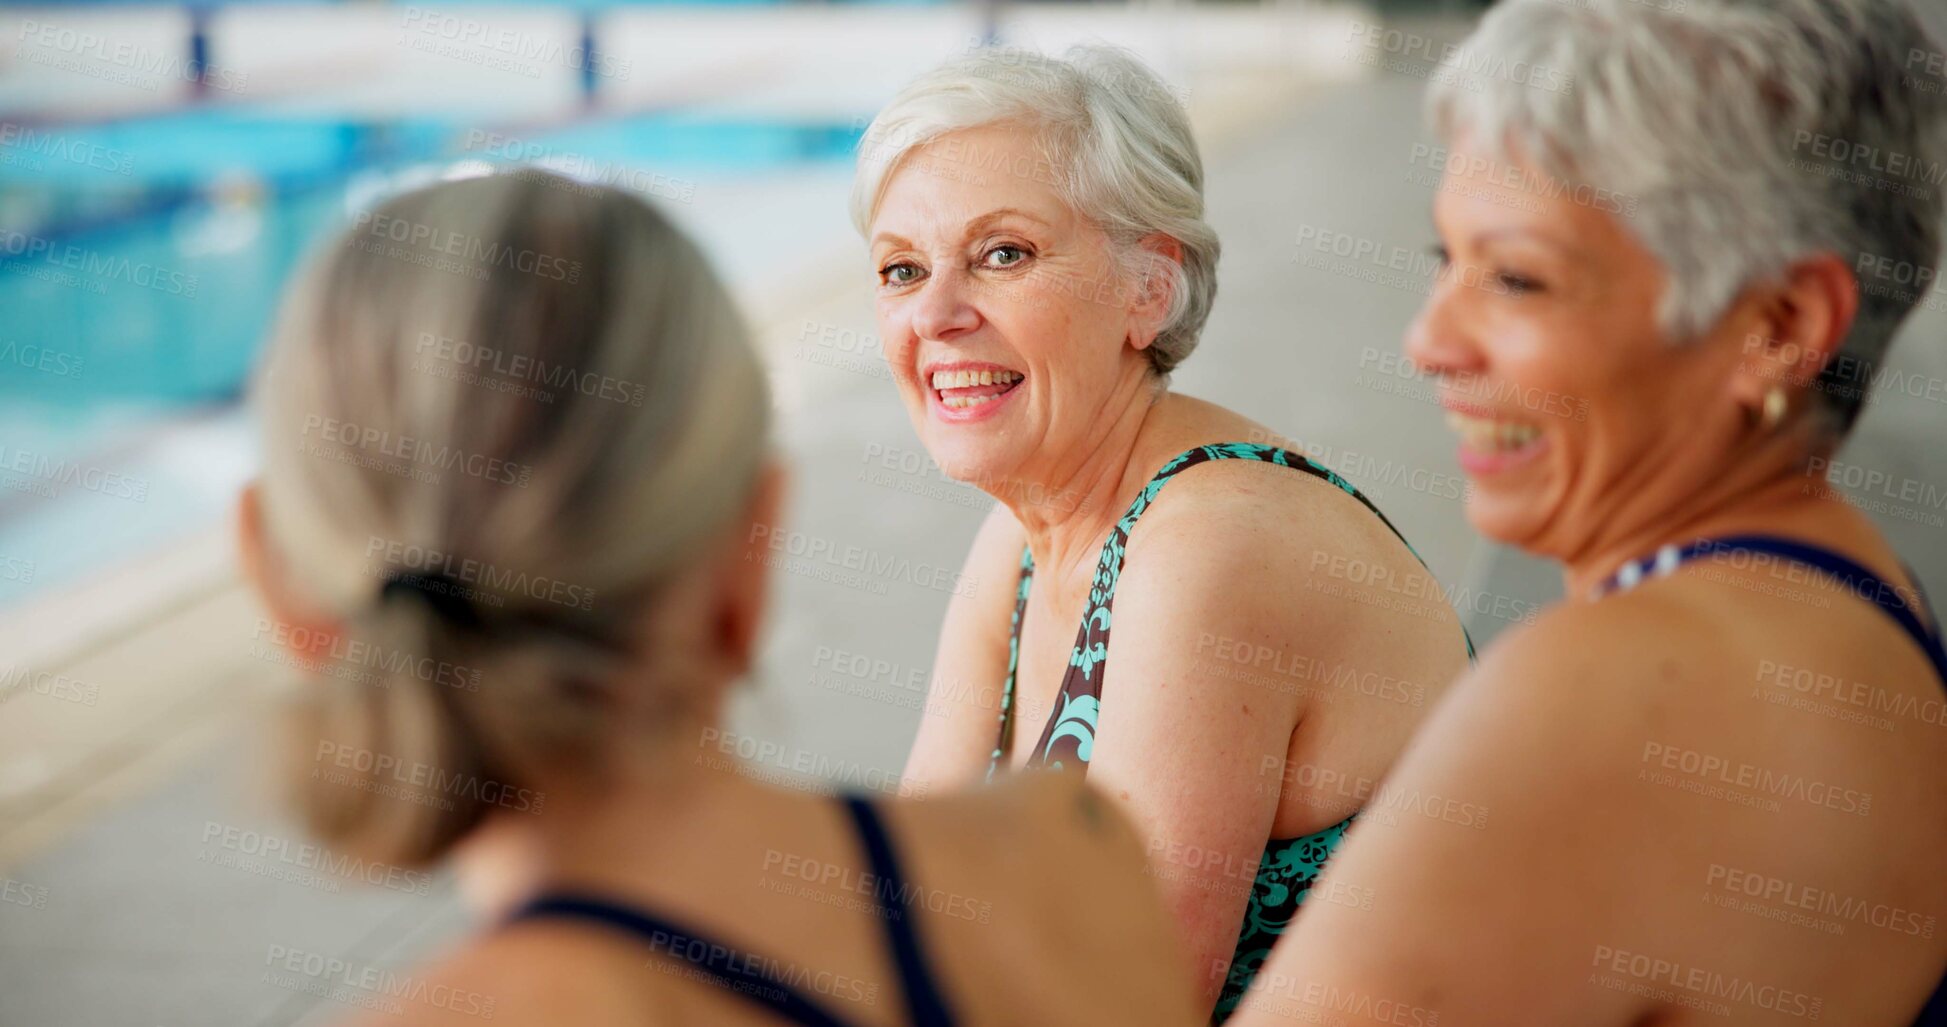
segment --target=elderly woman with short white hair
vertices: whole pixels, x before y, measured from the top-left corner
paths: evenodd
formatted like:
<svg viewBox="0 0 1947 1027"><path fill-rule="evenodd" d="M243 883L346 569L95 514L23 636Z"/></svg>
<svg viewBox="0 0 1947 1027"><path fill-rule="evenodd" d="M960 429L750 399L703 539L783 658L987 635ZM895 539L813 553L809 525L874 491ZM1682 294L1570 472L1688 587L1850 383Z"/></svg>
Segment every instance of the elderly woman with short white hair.
<svg viewBox="0 0 1947 1027"><path fill-rule="evenodd" d="M879 328L898 389L920 439L943 470L999 500L971 547L965 573L981 587L949 605L934 669L934 710L919 731L906 774L934 786L983 780L1001 768L1052 767L1087 773L1133 815L1148 842L1151 871L1176 914L1206 1006L1222 1020L1309 892L1318 872L1434 698L1465 664L1469 650L1458 620L1405 541L1350 484L1302 456L1263 442L1276 436L1235 412L1170 390L1170 373L1194 350L1214 299L1219 242L1204 217L1202 164L1181 103L1153 71L1114 49L1078 48L1061 59L1001 50L972 53L915 80L877 117L863 141L852 214L870 246ZM1343 579L1353 564L1413 586L1382 595Z"/></svg>
<svg viewBox="0 0 1947 1027"><path fill-rule="evenodd" d="M1545 64L1573 75L1574 89L1555 94L1481 76L1435 86L1431 111L1454 154L1433 211L1452 269L1429 297L1406 345L1414 361L1439 376L1473 486L1467 513L1481 533L1561 564L1568 599L1490 648L1408 747L1388 787L1471 802L1489 814L1478 830L1417 816L1361 829L1335 860L1324 886L1374 898L1370 910L1322 903L1283 942L1235 1022L1290 1023L1613 1026L1819 1022L1870 1027L1947 1023L1938 992L1947 946L1935 918L1947 910L1947 753L1940 714L1947 655L1917 582L1872 523L1815 475L1857 417L1872 372L1918 297L1874 279L1882 261L1931 274L1939 259L1947 103L1914 59L1938 51L1901 0L1692 0L1683 6L1622 0L1507 0L1488 15L1457 61L1470 69ZM1496 397L1536 390L1577 398L1587 417L1538 420ZM1588 185L1634 203L1584 204ZM1853 147L1883 156L1871 166L1843 158ZM1802 679L1840 683L1806 697Z"/></svg>

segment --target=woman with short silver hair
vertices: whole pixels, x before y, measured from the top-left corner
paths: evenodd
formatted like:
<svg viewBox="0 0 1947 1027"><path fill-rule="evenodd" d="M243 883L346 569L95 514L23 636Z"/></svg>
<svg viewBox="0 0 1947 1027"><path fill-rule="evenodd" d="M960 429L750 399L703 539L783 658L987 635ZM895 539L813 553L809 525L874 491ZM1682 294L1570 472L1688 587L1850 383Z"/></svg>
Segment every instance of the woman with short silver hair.
<svg viewBox="0 0 1947 1027"><path fill-rule="evenodd" d="M1204 217L1202 164L1182 105L1154 72L1118 50L1079 47L1061 59L1012 50L979 50L919 78L883 110L863 138L852 209L878 275L877 319L892 373L920 439L943 470L998 499L964 564L981 589L950 604L935 663L933 716L920 728L906 774L930 786L983 780L1001 768L1056 767L1085 773L1123 802L1146 838L1153 874L1175 912L1207 1010L1224 1019L1429 704L1466 662L1468 647L1456 616L1409 546L1347 481L1275 443L1270 431L1224 408L1170 391L1169 374L1194 350L1214 299L1219 242Z"/></svg>
<svg viewBox="0 0 1947 1027"><path fill-rule="evenodd" d="M1881 269L1928 281L1938 264L1947 104L1924 65L1940 48L1895 0L1691 0L1682 6L1623 0L1507 0L1488 15L1455 62L1476 74L1434 87L1431 114L1452 150L1433 213L1450 265L1410 332L1407 353L1437 376L1473 487L1467 514L1481 533L1562 564L1568 600L1493 645L1412 742L1388 787L1472 803L1488 811L1478 830L1417 816L1360 829L1326 874L1326 886L1376 897L1369 910L1324 904L1284 941L1239 1022L1307 1022L1336 1009L1347 1023L1634 1025L1825 1023L1882 1027L1944 1021L1938 994L1947 943L1935 920L1947 907L1947 747L1941 739L1947 655L1918 583L1868 519L1829 489L1816 471L1852 426L1890 340L1919 297ZM1523 64L1563 68L1574 87L1551 94L1493 74ZM1506 397L1540 392L1569 398L1581 417L1541 418Z"/></svg>

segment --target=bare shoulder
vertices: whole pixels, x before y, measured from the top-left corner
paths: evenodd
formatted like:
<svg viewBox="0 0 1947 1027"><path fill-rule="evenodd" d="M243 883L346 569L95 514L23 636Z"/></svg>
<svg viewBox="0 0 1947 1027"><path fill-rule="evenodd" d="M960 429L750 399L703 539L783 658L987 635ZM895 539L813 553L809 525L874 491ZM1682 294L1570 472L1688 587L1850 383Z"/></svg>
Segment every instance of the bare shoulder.
<svg viewBox="0 0 1947 1027"><path fill-rule="evenodd" d="M1266 560L1308 552L1318 543L1325 520L1312 516L1313 508L1330 504L1337 487L1308 473L1256 460L1229 459L1208 461L1172 478L1152 496L1130 534L1128 564L1142 563L1175 569L1189 568L1219 560L1251 556Z"/></svg>
<svg viewBox="0 0 1947 1027"><path fill-rule="evenodd" d="M1559 604L1497 639L1440 702L1401 760L1396 781L1406 791L1462 797L1491 829L1471 835L1467 845L1479 856L1524 864L1538 851L1552 852L1550 866L1608 867L1627 880L1654 860L1638 846L1617 843L1647 830L1678 831L1709 812L1696 803L1671 802L1683 794L1643 783L1663 748L1701 728L1700 697L1723 680L1718 657L1712 655L1710 618L1700 617L1684 599L1630 594L1595 604Z"/></svg>
<svg viewBox="0 0 1947 1027"><path fill-rule="evenodd" d="M548 1027L560 1023L646 1027L677 1023L676 1015L654 1004L655 986L648 981L649 954L630 950L628 943L591 928L567 923L533 923L500 930L471 940L427 966L409 971L419 986L411 989L403 1011L378 1013L353 1021L354 1027L395 1027L402 1022L421 1027L458 1027L486 1020L512 1027Z"/></svg>
<svg viewBox="0 0 1947 1027"><path fill-rule="evenodd" d="M1481 654L1478 664L1453 691L1448 720L1488 716L1516 731L1515 721L1547 725L1550 734L1587 740L1589 734L1639 735L1646 721L1656 718L1665 697L1685 695L1688 683L1710 678L1717 660L1713 655L1711 618L1702 616L1691 602L1634 592L1597 603L1559 603L1541 612L1532 622L1508 630Z"/></svg>
<svg viewBox="0 0 1947 1027"><path fill-rule="evenodd" d="M1268 514L1275 520L1341 521L1356 527L1376 526L1387 539L1392 533L1326 468L1309 459L1316 450L1214 403L1173 392L1165 401L1170 413L1159 430L1161 447L1170 457L1204 445L1222 449L1241 445L1249 451L1232 458L1209 460L1169 483L1164 494L1171 497L1165 506L1216 500L1232 500L1222 507L1244 516ZM1282 452L1267 456L1266 449Z"/></svg>
<svg viewBox="0 0 1947 1027"><path fill-rule="evenodd" d="M1589 729L1630 730L1641 719L1696 718L1729 695L1748 696L1749 688L1727 687L1727 682L1748 681L1761 653L1776 651L1778 626L1739 591L1702 581L1673 579L1592 602L1557 603L1528 624L1504 634L1483 654L1478 672L1469 679L1470 701L1554 710L1568 725L1589 721Z"/></svg>
<svg viewBox="0 0 1947 1027"><path fill-rule="evenodd" d="M895 804L889 813L898 831L909 834L942 870L1034 887L1050 866L1085 866L1108 873L1142 872L1143 860L1138 835L1125 817L1074 773L1024 772L1004 776L994 784L920 802Z"/></svg>
<svg viewBox="0 0 1947 1027"><path fill-rule="evenodd" d="M1139 836L1127 818L1074 773L1023 771L983 787L925 801L891 804L887 810L904 851L911 851L914 878L934 900L930 921L962 957L955 973L988 987L997 979L1045 978L1042 985L1067 997L1047 1001L1077 1002L1101 1012L1107 1002L1116 1016L1103 1022L1190 1023L1193 1018L1189 976L1179 973L1127 974L1130 966L1177 968L1184 964L1173 927L1147 870Z"/></svg>
<svg viewBox="0 0 1947 1027"><path fill-rule="evenodd" d="M1825 746L1804 743L1812 719L1752 701L1749 663L1759 649L1779 642L1776 626L1758 625L1731 595L1674 581L1593 602L1561 604L1496 640L1434 710L1335 861L1333 886L1368 890L1409 915L1379 916L1326 903L1307 913L1312 929L1287 951L1287 965L1382 989L1406 980L1442 994L1444 1019L1499 1023L1492 1013L1527 1008L1536 1022L1634 1022L1635 1006L1597 1015L1603 1003L1623 1003L1623 992L1589 988L1591 961L1625 947L1734 972L1810 972L1830 955L1811 941L1790 939L1698 898L1723 888L1727 868L1761 868L1778 879L1811 880L1865 894L1900 894L1866 873L1894 849L1865 833L1897 818L1846 816L1852 777L1822 772ZM1455 950L1449 939L1485 921L1498 926L1482 944Z"/></svg>
<svg viewBox="0 0 1947 1027"><path fill-rule="evenodd" d="M1338 482L1306 470L1250 459L1208 460L1163 487L1130 534L1120 589L1142 594L1144 603L1169 602L1190 612L1215 600L1227 622L1261 611L1266 621L1238 627L1273 629L1294 617L1328 634L1353 623L1451 624L1458 652L1458 622L1437 582L1386 522Z"/></svg>

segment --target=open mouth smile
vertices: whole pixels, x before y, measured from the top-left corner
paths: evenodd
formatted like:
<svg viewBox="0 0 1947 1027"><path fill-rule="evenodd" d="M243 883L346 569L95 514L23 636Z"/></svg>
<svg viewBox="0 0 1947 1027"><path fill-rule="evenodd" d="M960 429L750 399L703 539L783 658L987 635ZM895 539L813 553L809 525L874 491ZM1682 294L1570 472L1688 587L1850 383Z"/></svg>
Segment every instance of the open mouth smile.
<svg viewBox="0 0 1947 1027"><path fill-rule="evenodd" d="M930 383L943 405L951 409L960 409L990 402L1010 391L1023 380L1023 376L1015 372L1004 370L958 370L954 371L935 371Z"/></svg>
<svg viewBox="0 0 1947 1027"><path fill-rule="evenodd" d="M965 420L986 415L1003 404L1004 400L1016 390L1026 378L1021 373L995 365L964 364L933 369L928 378L928 390L941 416L948 420Z"/></svg>
<svg viewBox="0 0 1947 1027"><path fill-rule="evenodd" d="M1447 424L1461 442L1460 461L1464 469L1477 474L1510 470L1533 460L1546 448L1547 438L1539 427L1532 424L1498 418L1487 412L1448 404Z"/></svg>

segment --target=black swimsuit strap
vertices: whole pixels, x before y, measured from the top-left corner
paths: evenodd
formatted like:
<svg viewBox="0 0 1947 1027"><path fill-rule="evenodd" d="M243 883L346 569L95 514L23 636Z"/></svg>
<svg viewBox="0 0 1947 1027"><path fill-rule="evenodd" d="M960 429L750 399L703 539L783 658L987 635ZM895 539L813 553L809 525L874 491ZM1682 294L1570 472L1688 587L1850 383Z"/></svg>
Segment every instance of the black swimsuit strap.
<svg viewBox="0 0 1947 1027"><path fill-rule="evenodd" d="M597 896L563 892L546 894L526 904L508 918L509 923L541 919L576 919L600 925L634 936L650 949L692 966L695 972L712 983L766 1009L784 1021L806 1027L846 1027L846 1022L830 1013L816 1001L766 976L760 967L774 965L768 960L745 953L674 921L613 902Z"/></svg>
<svg viewBox="0 0 1947 1027"><path fill-rule="evenodd" d="M561 892L544 894L521 907L508 918L508 923L540 919L574 919L601 925L633 936L651 949L685 963L710 982L764 1008L786 1022L812 1027L844 1027L847 1023L810 998L775 979L764 971L780 968L776 961L746 953L671 919L589 894ZM873 893L902 984L911 1024L915 1027L950 1027L953 1021L925 957L913 923L911 893L888 834L875 809L863 798L849 795L844 799L875 877Z"/></svg>
<svg viewBox="0 0 1947 1027"><path fill-rule="evenodd" d="M870 802L860 796L847 796L845 802L854 819L875 876L874 893L903 986L910 1022L915 1027L948 1027L953 1021L916 933L909 890L886 829Z"/></svg>

